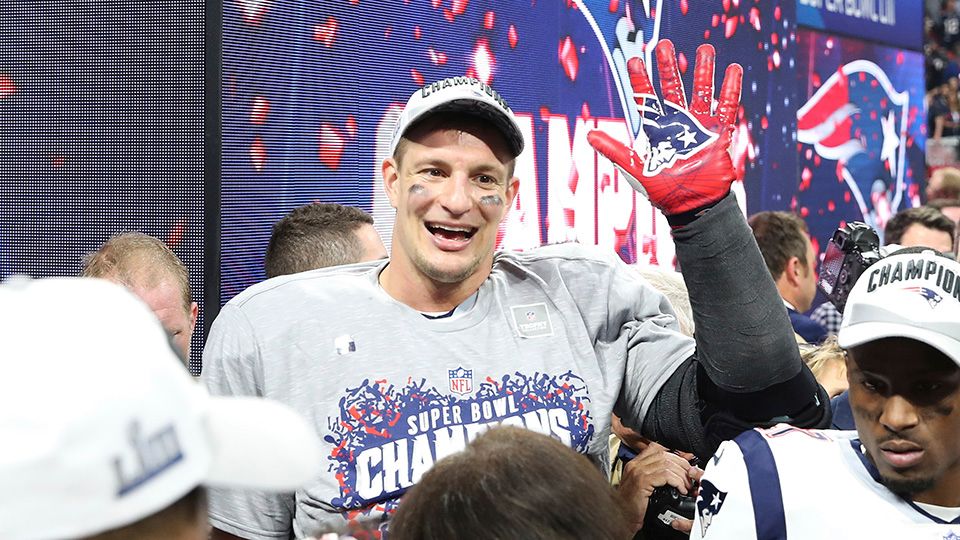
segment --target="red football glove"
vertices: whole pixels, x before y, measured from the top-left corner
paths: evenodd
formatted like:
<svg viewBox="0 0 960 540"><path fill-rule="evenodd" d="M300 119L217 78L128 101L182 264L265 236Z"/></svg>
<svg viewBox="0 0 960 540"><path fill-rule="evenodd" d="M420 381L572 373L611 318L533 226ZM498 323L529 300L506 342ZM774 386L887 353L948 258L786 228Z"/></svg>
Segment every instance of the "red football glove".
<svg viewBox="0 0 960 540"><path fill-rule="evenodd" d="M720 93L716 114L712 114L714 83L715 49L707 43L698 47L694 76L694 96L688 109L672 42L662 39L655 48L663 101L658 100L646 72L642 58L632 58L627 65L635 100L642 118L641 133L632 149L599 130L588 132L588 140L595 150L613 162L636 190L646 195L650 201L667 215L681 214L716 203L727 194L736 176L729 149L741 93L742 67L735 63L727 67Z"/></svg>

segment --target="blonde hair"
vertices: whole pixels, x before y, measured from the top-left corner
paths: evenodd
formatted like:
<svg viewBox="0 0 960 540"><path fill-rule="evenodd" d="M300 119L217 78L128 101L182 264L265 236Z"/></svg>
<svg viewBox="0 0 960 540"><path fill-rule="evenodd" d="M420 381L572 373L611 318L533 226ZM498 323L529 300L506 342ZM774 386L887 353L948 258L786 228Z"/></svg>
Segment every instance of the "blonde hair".
<svg viewBox="0 0 960 540"><path fill-rule="evenodd" d="M109 279L120 283L129 288L137 286L151 288L170 278L180 288L184 308L187 313L191 313L192 299L187 269L176 255L160 240L139 232L127 232L112 237L97 251L87 255L84 260L81 276Z"/></svg>
<svg viewBox="0 0 960 540"><path fill-rule="evenodd" d="M838 361L842 363L845 371L845 351L839 346L836 335L830 335L820 346L801 346L801 357L803 361L810 369L817 380L821 380L823 374L831 363Z"/></svg>
<svg viewBox="0 0 960 540"><path fill-rule="evenodd" d="M680 273L671 271L655 266L636 266L637 271L656 289L667 298L674 309L681 333L687 336L693 337L695 326L691 306L687 289Z"/></svg>

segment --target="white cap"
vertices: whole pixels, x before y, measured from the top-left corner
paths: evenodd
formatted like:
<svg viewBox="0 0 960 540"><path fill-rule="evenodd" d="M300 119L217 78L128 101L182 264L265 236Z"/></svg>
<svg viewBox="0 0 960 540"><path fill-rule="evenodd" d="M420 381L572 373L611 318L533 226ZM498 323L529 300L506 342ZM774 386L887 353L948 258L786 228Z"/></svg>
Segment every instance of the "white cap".
<svg viewBox="0 0 960 540"><path fill-rule="evenodd" d="M317 434L299 415L285 406L258 398L213 398L187 373L152 312L126 289L103 280L87 278L56 278L39 280L13 279L0 286L0 376L4 382L0 397L0 538L8 540L83 537L127 525L160 511L202 484L294 491L320 471L322 458Z"/></svg>
<svg viewBox="0 0 960 540"><path fill-rule="evenodd" d="M501 96L488 85L475 78L463 77L452 77L423 86L412 94L397 121L388 153L393 155L402 136L417 122L435 114L447 112L454 112L474 115L490 122L502 132L509 146L511 157L515 158L522 152L524 145L523 135L510 108Z"/></svg>
<svg viewBox="0 0 960 540"><path fill-rule="evenodd" d="M838 337L839 346L847 348L884 338L900 337L918 340L939 350L960 365L960 263L937 254L929 249L921 252L897 253L884 258L870 266L859 278L848 297Z"/></svg>

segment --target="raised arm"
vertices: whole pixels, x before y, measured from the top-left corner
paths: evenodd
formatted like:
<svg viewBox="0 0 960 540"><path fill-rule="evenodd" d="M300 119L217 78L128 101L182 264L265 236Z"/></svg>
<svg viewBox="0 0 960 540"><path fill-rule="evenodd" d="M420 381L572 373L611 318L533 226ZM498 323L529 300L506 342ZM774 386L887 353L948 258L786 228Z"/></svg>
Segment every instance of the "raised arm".
<svg viewBox="0 0 960 540"><path fill-rule="evenodd" d="M595 149L613 162L635 189L647 196L666 216L672 226L679 261L688 290L695 320L697 349L695 356L682 365L660 391L642 424L644 434L674 448L686 448L705 458L722 442L751 427L787 422L807 427L822 427L829 423L828 399L800 358L789 319L751 232L729 188L736 174L728 151L739 104L742 68L735 63L727 67L717 106L713 107L715 51L710 44L698 48L694 79L694 93L689 106L685 97L672 43L664 39L655 48L663 101L656 96L642 60L634 58L628 64L637 107L642 117L642 130L631 148L598 130L587 136Z"/></svg>

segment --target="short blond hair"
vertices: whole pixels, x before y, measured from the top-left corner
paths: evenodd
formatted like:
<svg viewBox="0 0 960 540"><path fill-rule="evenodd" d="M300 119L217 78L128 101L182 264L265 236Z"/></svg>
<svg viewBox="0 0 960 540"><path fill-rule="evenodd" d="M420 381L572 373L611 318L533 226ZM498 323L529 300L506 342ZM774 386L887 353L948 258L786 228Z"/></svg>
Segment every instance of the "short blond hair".
<svg viewBox="0 0 960 540"><path fill-rule="evenodd" d="M167 245L154 237L138 232L125 232L112 237L95 252L89 254L84 258L82 276L109 279L120 283L129 288L140 287L154 287L167 280L171 280L181 291L183 306L186 312L190 314L193 302L187 269Z"/></svg>
<svg viewBox="0 0 960 540"><path fill-rule="evenodd" d="M809 368L817 380L820 380L821 376L831 362L836 361L844 362L846 353L839 345L835 335L830 335L820 346L801 346L801 357L803 361Z"/></svg>

